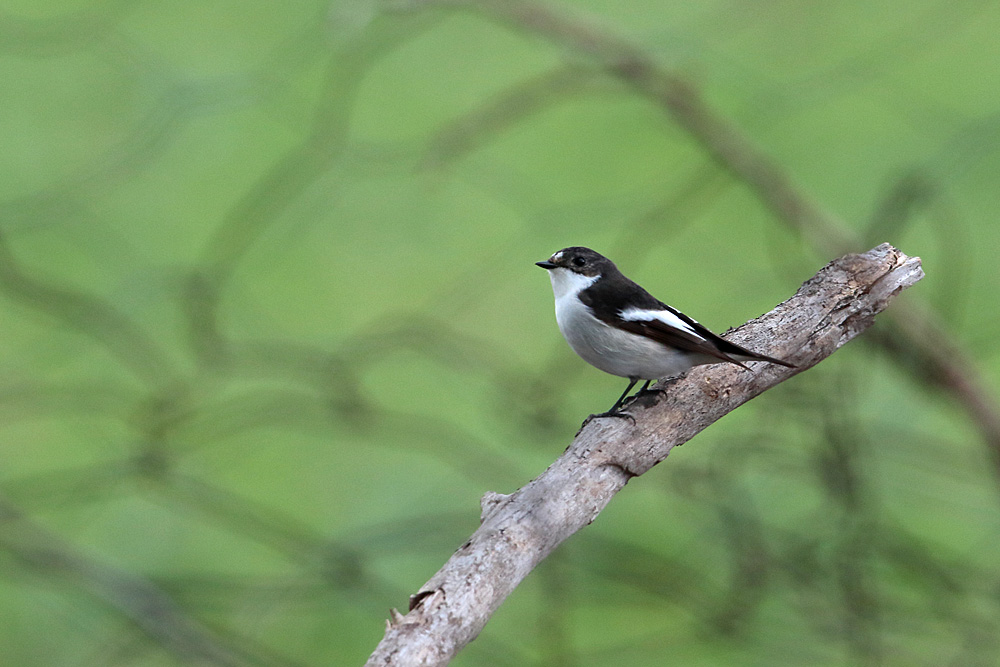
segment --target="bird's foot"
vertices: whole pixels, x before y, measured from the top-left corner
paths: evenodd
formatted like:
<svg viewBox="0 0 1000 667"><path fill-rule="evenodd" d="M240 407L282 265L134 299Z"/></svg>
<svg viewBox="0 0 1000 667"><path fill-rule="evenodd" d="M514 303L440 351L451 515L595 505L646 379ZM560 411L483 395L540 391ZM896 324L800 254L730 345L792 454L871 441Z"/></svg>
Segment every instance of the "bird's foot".
<svg viewBox="0 0 1000 667"><path fill-rule="evenodd" d="M635 418L630 414L616 410L610 410L605 412L590 415L582 422L580 429L581 430L594 419L607 417L627 419L632 421L633 426L636 422Z"/></svg>
<svg viewBox="0 0 1000 667"><path fill-rule="evenodd" d="M633 401L636 399L646 396L653 395L661 396L667 393L667 389L658 387L656 388L643 388L632 397Z"/></svg>

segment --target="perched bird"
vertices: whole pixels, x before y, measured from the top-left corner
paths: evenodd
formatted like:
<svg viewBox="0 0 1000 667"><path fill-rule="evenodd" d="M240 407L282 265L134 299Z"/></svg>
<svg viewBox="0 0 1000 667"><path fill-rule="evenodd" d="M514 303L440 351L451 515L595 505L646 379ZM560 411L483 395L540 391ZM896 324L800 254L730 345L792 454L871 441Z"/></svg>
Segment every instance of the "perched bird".
<svg viewBox="0 0 1000 667"><path fill-rule="evenodd" d="M745 369L744 361L764 361L792 368L793 364L753 352L720 337L686 315L656 299L640 286L622 274L611 260L586 247L569 247L536 264L548 271L555 298L555 310L558 327L571 348L586 361L602 371L629 379L629 385L609 411L593 416L632 417L620 411L630 391L640 379L647 380L636 396L646 392L652 380L677 375L697 365L725 362L733 363Z"/></svg>

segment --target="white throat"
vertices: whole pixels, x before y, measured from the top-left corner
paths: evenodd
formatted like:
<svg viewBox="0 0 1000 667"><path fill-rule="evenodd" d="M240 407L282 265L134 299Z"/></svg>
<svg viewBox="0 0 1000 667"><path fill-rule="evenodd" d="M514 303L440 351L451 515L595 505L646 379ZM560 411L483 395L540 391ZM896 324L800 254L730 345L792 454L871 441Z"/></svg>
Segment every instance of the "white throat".
<svg viewBox="0 0 1000 667"><path fill-rule="evenodd" d="M555 299L558 302L566 298L575 298L582 291L592 285L601 276L585 276L565 268L560 267L549 270L549 275Z"/></svg>

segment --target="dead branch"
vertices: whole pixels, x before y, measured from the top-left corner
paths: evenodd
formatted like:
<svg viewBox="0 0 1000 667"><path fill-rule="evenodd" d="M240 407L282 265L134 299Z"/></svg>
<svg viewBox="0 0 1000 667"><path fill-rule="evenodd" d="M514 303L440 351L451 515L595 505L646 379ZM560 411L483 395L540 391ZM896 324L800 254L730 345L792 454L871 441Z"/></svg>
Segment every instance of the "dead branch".
<svg viewBox="0 0 1000 667"><path fill-rule="evenodd" d="M636 421L596 419L583 428L566 451L541 475L511 495L488 493L483 497L481 527L411 599L411 611L404 616L393 609L384 637L368 661L367 666L442 666L478 635L497 608L534 567L574 532L591 523L627 482L665 459L672 448L683 443L732 410L771 387L816 364L869 327L897 293L924 277L919 258L910 258L886 243L860 255L847 255L827 265L783 304L732 332L728 337L749 348L799 364L796 370L763 363L752 364L752 374L731 365L701 366L670 384L665 396L643 398L643 404L631 406Z"/></svg>
<svg viewBox="0 0 1000 667"><path fill-rule="evenodd" d="M641 45L615 33L595 17L565 7L528 0L409 0L400 6L446 6L473 11L527 34L534 34L576 56L589 60L596 71L607 73L669 114L673 120L705 148L715 162L749 187L778 219L796 232L823 257L861 249L863 241L850 226L809 197L779 163L708 102L698 86L687 77L659 65ZM995 477L1000 484L1000 399L972 355L934 311L912 302L900 305L885 323L886 334L871 338L924 384L948 392L959 404L979 430L993 460Z"/></svg>

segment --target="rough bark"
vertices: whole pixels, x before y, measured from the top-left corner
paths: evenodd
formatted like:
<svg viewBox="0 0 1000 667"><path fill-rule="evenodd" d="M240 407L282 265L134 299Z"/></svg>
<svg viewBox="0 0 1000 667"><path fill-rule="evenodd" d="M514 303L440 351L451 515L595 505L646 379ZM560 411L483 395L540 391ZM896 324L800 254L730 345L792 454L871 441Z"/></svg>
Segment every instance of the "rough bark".
<svg viewBox="0 0 1000 667"><path fill-rule="evenodd" d="M433 147L429 163L442 158L455 159L455 152L481 144L492 134L509 127L541 105L540 94L556 101L601 85L592 75L601 71L667 112L719 165L751 189L774 214L776 219L795 231L822 256L832 256L859 249L867 243L856 229L825 209L794 182L794 178L760 146L712 106L701 89L688 75L660 66L651 53L640 44L616 33L597 18L570 7L530 0L411 0L399 3L398 7L443 6L471 10L510 26L521 34L534 34L574 55L569 65L558 68L548 75L520 84L481 109L465 116L460 124ZM989 377L977 365L975 355L933 309L913 300L894 310L872 341L885 349L925 387L942 389L955 399L979 430L993 462L995 478L1000 485L1000 399Z"/></svg>
<svg viewBox="0 0 1000 667"><path fill-rule="evenodd" d="M727 364L698 367L671 383L665 395L647 395L629 408L636 420L597 419L584 426L565 452L541 475L511 495L489 493L483 496L481 526L411 600L411 611L404 616L393 609L384 638L367 662L367 666L442 666L478 635L496 609L533 568L567 538L591 522L630 479L642 474L667 457L672 448L683 443L732 410L766 390L821 361L870 326L897 293L924 277L919 258L906 256L886 243L861 255L847 255L827 265L783 304L729 333L728 338L751 349L796 363L796 370L760 362L750 364L752 373Z"/></svg>

